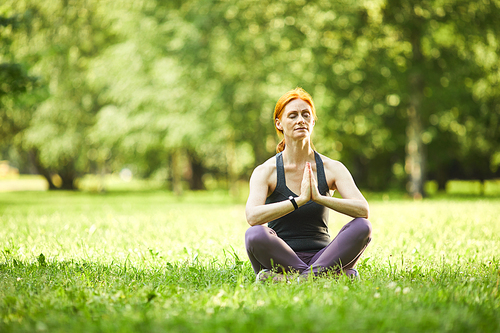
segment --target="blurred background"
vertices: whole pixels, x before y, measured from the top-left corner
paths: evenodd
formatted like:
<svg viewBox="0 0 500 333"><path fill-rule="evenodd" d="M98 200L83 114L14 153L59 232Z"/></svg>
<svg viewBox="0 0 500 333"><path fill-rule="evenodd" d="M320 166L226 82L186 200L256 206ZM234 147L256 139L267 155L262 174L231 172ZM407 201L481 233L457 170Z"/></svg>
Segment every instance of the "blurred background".
<svg viewBox="0 0 500 333"><path fill-rule="evenodd" d="M416 198L455 186L461 182L476 194L499 193L500 163L500 38L500 2L496 0L459 0L291 1L125 0L2 0L0 12L0 190L29 189L81 189L99 191L140 180L144 188L160 188L173 191L226 189L236 194L247 181L254 167L274 155L278 138L274 130L272 115L278 97L299 85L312 95L319 116L312 141L319 152L346 164L361 189L369 191L403 191Z"/></svg>

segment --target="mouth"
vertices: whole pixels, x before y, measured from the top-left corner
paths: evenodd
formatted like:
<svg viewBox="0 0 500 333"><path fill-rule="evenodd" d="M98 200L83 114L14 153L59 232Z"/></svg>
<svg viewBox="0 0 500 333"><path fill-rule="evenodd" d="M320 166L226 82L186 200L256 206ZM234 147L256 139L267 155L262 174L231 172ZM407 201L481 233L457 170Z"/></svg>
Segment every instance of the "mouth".
<svg viewBox="0 0 500 333"><path fill-rule="evenodd" d="M296 128L295 131L306 130L308 129L305 127L298 127L300 128Z"/></svg>

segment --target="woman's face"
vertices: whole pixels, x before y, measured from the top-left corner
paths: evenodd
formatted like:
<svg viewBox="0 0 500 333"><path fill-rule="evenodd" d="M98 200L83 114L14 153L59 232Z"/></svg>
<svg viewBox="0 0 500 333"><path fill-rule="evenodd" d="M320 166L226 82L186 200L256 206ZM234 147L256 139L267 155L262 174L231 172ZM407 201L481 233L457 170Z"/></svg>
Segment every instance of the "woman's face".
<svg viewBox="0 0 500 333"><path fill-rule="evenodd" d="M312 112L311 107L308 103L301 99L294 99L288 103L285 107L280 119L276 119L275 122L276 127L283 132L284 136L286 136L298 139L311 135L315 124L314 118Z"/></svg>

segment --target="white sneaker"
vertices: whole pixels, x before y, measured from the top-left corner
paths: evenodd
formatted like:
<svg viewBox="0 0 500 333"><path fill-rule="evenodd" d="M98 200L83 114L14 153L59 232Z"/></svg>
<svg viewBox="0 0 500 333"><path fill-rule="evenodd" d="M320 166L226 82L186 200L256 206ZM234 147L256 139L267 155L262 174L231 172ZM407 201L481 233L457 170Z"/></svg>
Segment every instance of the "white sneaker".
<svg viewBox="0 0 500 333"><path fill-rule="evenodd" d="M272 270L268 269L263 269L257 274L256 278L256 282L265 282L269 281L276 282L285 281L287 277L283 274L274 272Z"/></svg>
<svg viewBox="0 0 500 333"><path fill-rule="evenodd" d="M353 268L347 268L349 269L345 269L344 272L347 276L353 279L360 279L360 276L357 270Z"/></svg>

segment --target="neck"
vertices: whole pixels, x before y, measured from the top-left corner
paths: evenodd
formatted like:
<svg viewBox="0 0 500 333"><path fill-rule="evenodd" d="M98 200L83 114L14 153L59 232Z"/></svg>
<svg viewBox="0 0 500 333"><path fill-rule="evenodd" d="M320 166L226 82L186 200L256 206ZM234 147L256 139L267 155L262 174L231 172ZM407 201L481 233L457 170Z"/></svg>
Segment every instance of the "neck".
<svg viewBox="0 0 500 333"><path fill-rule="evenodd" d="M288 141L283 152L283 157L285 161L289 164L302 165L309 161L314 160L314 152L310 145L309 139L302 141L292 141L289 145Z"/></svg>

